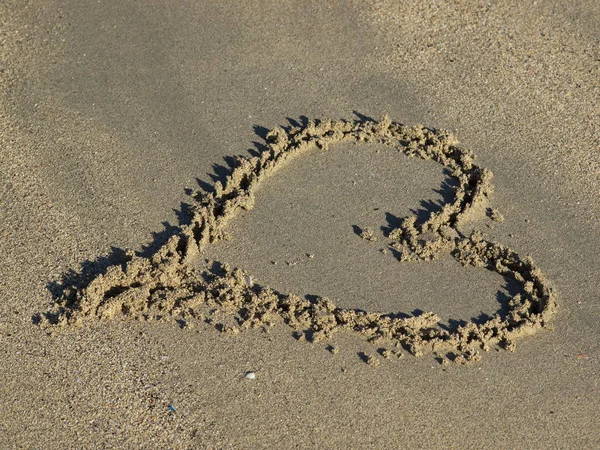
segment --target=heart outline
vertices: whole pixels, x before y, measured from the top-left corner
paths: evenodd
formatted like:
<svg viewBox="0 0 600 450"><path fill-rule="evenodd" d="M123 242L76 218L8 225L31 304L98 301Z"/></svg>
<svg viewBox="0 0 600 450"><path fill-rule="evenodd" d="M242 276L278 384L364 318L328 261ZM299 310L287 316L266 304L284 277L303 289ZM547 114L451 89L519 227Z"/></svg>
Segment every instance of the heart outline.
<svg viewBox="0 0 600 450"><path fill-rule="evenodd" d="M146 320L169 319L185 323L193 319L205 320L224 332L235 333L245 328L262 326L282 320L315 342L330 337L333 332L342 329L355 331L373 341L386 340L400 344L416 356L433 351L446 351L449 358L462 363L481 358L475 345L485 350L495 344L514 351L516 338L533 333L546 325L557 309L556 294L530 257L521 259L514 251L495 242L485 241L477 230L467 237L461 234L457 227L478 205L488 200L493 190L491 171L476 165L472 151L457 146L458 142L451 133L419 126L407 127L385 117L379 121L321 120L288 129L275 128L266 135L267 146L259 156L238 158L236 167L223 183L216 181L213 193L194 192L193 220L150 257L136 256L129 250L125 264L111 266L87 285L64 295L46 315L44 324L69 326L84 323L88 320L130 317ZM312 303L293 294L282 294L264 286L255 285L247 273L224 264L220 273L201 271L197 268L203 250L208 245L225 238L227 225L240 209L253 209L255 189L262 180L281 167L286 160L316 147L325 150L331 145L342 142L379 143L394 147L409 156L433 160L452 170L452 176L458 179L453 202L444 205L440 212L431 212L425 221L417 223L414 215L405 219L399 227L389 233L392 247L397 250L401 261L430 260L448 253L462 264L493 270L522 284L524 293L513 296L504 318L498 313L483 323L469 322L452 331L439 327L440 317L430 312L406 318L395 314L372 313L337 307L330 299L321 297ZM220 316L235 316L237 325L230 326L216 319ZM213 308L213 314L204 314L205 307Z"/></svg>

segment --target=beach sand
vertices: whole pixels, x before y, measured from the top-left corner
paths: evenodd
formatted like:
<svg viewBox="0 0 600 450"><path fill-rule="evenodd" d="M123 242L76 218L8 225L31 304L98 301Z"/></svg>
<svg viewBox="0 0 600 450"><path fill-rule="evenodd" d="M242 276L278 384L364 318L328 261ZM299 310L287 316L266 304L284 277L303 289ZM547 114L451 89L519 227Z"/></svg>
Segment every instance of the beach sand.
<svg viewBox="0 0 600 450"><path fill-rule="evenodd" d="M600 448L600 323L598 319L600 250L600 10L597 1L479 2L188 2L184 4L84 1L3 1L0 8L0 448ZM328 118L355 128L344 142L311 140L312 144L248 185L257 170L248 170L221 193L215 183L225 181L233 165L275 150L293 153L293 147L276 143L312 129L311 120L326 134ZM464 191L478 199L472 207L465 201L429 230L404 226L401 219L414 215L422 222ZM480 174L461 155L471 149L477 166L492 171L493 192L474 193ZM200 273L214 261L240 268L242 272ZM406 141L400 152L380 140L396 134ZM223 202L241 201L222 224ZM408 140L429 159L407 157ZM372 142L360 142L363 127L380 127L367 135ZM497 313L499 320L486 329L485 321ZM199 217L211 226L195 229ZM460 173L473 177L460 185Z"/></svg>

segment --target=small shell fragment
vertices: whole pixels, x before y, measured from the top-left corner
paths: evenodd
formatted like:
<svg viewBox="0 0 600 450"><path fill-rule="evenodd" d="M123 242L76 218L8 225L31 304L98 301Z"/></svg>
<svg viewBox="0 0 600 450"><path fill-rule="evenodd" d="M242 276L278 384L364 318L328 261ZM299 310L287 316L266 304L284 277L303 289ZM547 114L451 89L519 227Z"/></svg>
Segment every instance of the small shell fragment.
<svg viewBox="0 0 600 450"><path fill-rule="evenodd" d="M256 378L256 374L253 372L246 372L245 374L245 378L251 380L257 379Z"/></svg>

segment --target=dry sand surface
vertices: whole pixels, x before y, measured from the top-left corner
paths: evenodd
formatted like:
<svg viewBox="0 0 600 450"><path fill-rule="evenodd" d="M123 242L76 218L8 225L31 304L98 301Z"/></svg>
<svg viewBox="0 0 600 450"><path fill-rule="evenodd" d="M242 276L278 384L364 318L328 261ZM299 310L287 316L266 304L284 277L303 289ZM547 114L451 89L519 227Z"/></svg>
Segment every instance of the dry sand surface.
<svg viewBox="0 0 600 450"><path fill-rule="evenodd" d="M600 448L600 3L594 1L460 1L286 2L8 1L0 5L0 448Z"/></svg>

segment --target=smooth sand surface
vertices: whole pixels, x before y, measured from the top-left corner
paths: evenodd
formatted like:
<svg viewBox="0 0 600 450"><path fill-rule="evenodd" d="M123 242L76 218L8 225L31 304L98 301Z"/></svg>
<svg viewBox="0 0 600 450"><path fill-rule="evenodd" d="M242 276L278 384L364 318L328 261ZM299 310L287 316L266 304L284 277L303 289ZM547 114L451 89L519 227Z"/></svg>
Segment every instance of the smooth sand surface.
<svg viewBox="0 0 600 450"><path fill-rule="evenodd" d="M152 2L10 1L0 3L0 448L441 448L600 448L600 296L598 268L600 264L600 9L597 2L410 2L191 2L181 5ZM83 325L43 326L35 319L56 307L65 279L85 284L111 264L122 262L125 248L151 257L189 218L187 189L207 189L226 175L229 156L249 156L264 147L266 130L315 118L379 119L386 114L397 122L451 130L477 157L476 163L493 171L495 191L489 203L505 217L502 222L479 216L471 224L489 239L533 258L556 289L559 310L546 327L518 341L514 352L494 346L472 364L443 364L431 355L386 359L377 353L378 346L344 330L317 344L297 339L285 323L227 335L206 322L182 328L175 323L124 318L86 321ZM436 311L444 320L468 320L501 309L514 288L495 272L462 265L453 260L399 262L386 246L385 230L407 215L447 202L449 176L441 165L392 153L376 144L339 144L327 152L299 156L259 186L254 208L231 220L229 240L210 245L205 256L236 265L256 276L254 282L303 296L328 295L341 306L382 313ZM366 226L374 230L375 243L357 236ZM364 364L370 355L381 364Z"/></svg>

